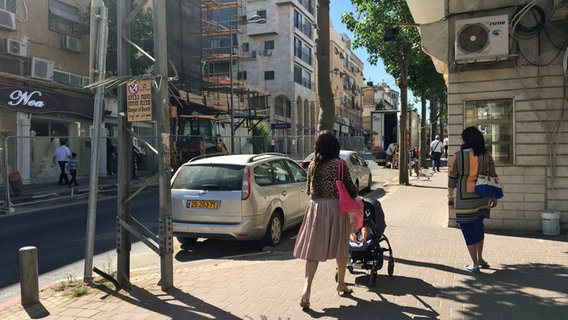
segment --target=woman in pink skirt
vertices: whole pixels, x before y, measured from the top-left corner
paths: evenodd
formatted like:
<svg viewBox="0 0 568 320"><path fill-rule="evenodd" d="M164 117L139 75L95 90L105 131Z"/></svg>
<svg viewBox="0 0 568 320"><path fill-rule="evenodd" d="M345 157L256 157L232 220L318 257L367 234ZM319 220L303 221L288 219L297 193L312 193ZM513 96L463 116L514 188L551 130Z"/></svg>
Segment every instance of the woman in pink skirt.
<svg viewBox="0 0 568 320"><path fill-rule="evenodd" d="M327 132L321 134L316 141L314 158L308 167L307 192L311 200L306 210L303 222L296 240L294 251L294 257L306 260L305 273L305 281L301 298L300 305L304 309L310 307L310 296L312 284L319 262L331 259L336 259L338 272L337 289L338 294L349 294L353 291L346 285L345 280L346 265L349 254L348 244L351 227L348 215L340 213L337 187L335 181L338 177L338 169L340 145L337 139L332 133ZM345 164L343 181L349 193L354 198L357 194L356 187L351 179L348 167Z"/></svg>

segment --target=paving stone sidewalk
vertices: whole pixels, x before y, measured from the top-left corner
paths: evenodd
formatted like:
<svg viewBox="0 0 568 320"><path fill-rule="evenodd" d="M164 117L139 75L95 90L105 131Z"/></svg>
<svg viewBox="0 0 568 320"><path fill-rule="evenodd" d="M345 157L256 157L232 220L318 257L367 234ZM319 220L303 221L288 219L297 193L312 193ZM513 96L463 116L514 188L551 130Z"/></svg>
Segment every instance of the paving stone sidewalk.
<svg viewBox="0 0 568 320"><path fill-rule="evenodd" d="M335 262L329 261L320 264L315 278L311 301L312 309L304 312L298 305L303 280L304 262L292 257L293 239L279 246L272 251L220 260L208 260L176 265L174 277L175 288L163 293L159 285L159 267L131 272L132 290L115 292L109 289L91 289L87 295L77 298L70 297L46 288L40 294L41 305L25 308L16 300L0 305L0 319L21 319L38 318L55 319L345 319L564 319L568 313L568 243L566 235L547 237L538 234L519 236L490 233L486 235L485 256L492 266L478 274L467 272L463 266L470 261L460 230L447 226L446 190L447 172L443 170L429 180L410 177L411 186L400 186L394 181L383 189L387 192L380 200L386 214L387 226L385 233L391 243L396 261L393 278L386 275L386 262L380 271L376 287L369 287L369 276L363 272L347 275L347 281L355 288L352 296L338 296L335 291Z"/></svg>

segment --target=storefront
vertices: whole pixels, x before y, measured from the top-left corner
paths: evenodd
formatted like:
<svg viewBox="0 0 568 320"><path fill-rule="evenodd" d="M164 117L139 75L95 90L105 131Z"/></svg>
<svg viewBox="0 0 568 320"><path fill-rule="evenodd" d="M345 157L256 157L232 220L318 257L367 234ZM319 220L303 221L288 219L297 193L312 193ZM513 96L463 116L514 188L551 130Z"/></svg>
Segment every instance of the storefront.
<svg viewBox="0 0 568 320"><path fill-rule="evenodd" d="M15 170L19 171L24 184L39 182L56 181L59 174L58 166L52 166L54 150L59 146L60 139L66 138L70 149L78 154L79 164L79 175L88 173L91 154L91 144L94 97L92 92L79 89L48 87L40 83L34 83L30 81L12 82L0 82L0 131L7 156L7 162L6 166L9 172Z"/></svg>

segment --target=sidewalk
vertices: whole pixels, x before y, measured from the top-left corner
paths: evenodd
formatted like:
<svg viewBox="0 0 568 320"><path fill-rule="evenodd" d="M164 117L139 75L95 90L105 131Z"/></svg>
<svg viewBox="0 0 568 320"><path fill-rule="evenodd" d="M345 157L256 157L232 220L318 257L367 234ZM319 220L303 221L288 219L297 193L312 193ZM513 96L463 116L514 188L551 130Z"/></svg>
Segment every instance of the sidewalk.
<svg viewBox="0 0 568 320"><path fill-rule="evenodd" d="M466 272L463 266L470 262L460 230L447 227L446 186L448 172L444 169L429 180L410 177L411 186L400 186L395 182L383 188L386 193L380 200L386 215L387 227L385 234L389 239L396 262L393 278L386 275L386 262L380 272L375 288L368 287L369 277L365 274L347 274L346 281L355 288L352 296L340 297L335 292L335 261L320 263L314 282L311 300L312 310L302 311L298 305L303 281L304 262L292 257L293 239L267 252L221 260L207 260L177 265L174 270L174 288L165 293L158 286L160 267L131 271L132 289L119 291L91 289L87 295L77 298L70 297L46 288L40 294L41 305L25 309L16 301L1 306L0 319L28 319L47 315L47 319L345 319L562 319L568 314L568 254L568 242L539 236L534 238L486 234L485 257L492 266L478 274ZM395 176L396 170L380 172ZM382 169L374 169L374 176Z"/></svg>

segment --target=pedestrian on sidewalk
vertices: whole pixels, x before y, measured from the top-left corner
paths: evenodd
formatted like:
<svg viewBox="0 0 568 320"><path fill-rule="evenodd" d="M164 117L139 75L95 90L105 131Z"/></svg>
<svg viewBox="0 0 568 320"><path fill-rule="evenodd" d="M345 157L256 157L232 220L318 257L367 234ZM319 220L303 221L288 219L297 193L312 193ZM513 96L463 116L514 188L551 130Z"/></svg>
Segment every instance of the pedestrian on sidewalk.
<svg viewBox="0 0 568 320"><path fill-rule="evenodd" d="M71 177L71 179L68 184L70 188L74 183L74 186L78 186L78 184L76 178L78 168L78 164L77 153L73 152L72 151L71 158L67 163L67 168Z"/></svg>
<svg viewBox="0 0 568 320"><path fill-rule="evenodd" d="M431 143L430 150L431 154L432 164L433 171L437 171L440 172L440 161L442 153L443 148L443 144L440 140L440 139L439 135L435 135L435 140Z"/></svg>
<svg viewBox="0 0 568 320"><path fill-rule="evenodd" d="M449 138L448 137L446 134L443 140L444 157L445 158L447 159L448 157Z"/></svg>
<svg viewBox="0 0 568 320"><path fill-rule="evenodd" d="M385 168L387 168L390 166L392 169L394 166L394 155L396 155L397 150L398 146L396 141L392 141L394 142L390 143L385 152L386 156Z"/></svg>
<svg viewBox="0 0 568 320"><path fill-rule="evenodd" d="M64 181L66 186L69 182L69 180L65 168L68 160L71 158L71 152L67 145L67 139L60 139L60 145L55 151L53 158L53 165L57 161L60 169L60 173L58 183L58 185L63 185Z"/></svg>
<svg viewBox="0 0 568 320"><path fill-rule="evenodd" d="M497 176L495 170L493 159L486 148L483 135L476 127L468 127L462 133L462 137L463 143L452 159L448 176L448 205L455 208L456 221L459 225L465 240L468 251L472 260L472 264L465 265L466 270L473 272L479 272L481 268L488 268L489 264L483 259L484 233L484 227L483 220L490 217L490 208L497 206L497 199L493 199L486 197L481 197L475 193L475 183L477 179L478 169L483 167L481 164L485 163L487 157L489 160L489 171L491 176Z"/></svg>
<svg viewBox="0 0 568 320"><path fill-rule="evenodd" d="M307 192L311 199L306 210L304 219L300 228L295 244L294 257L306 260L305 271L305 280L300 305L304 309L309 308L312 284L319 262L335 258L337 266L337 294L351 294L353 290L346 285L345 280L346 266L349 255L349 238L351 227L348 214L341 214L339 207L338 191L335 181L338 177L338 171L340 144L336 137L331 132L321 133L316 142L314 158L308 166ZM344 172L343 181L351 197L357 196L357 190L351 178L348 167L344 165Z"/></svg>

